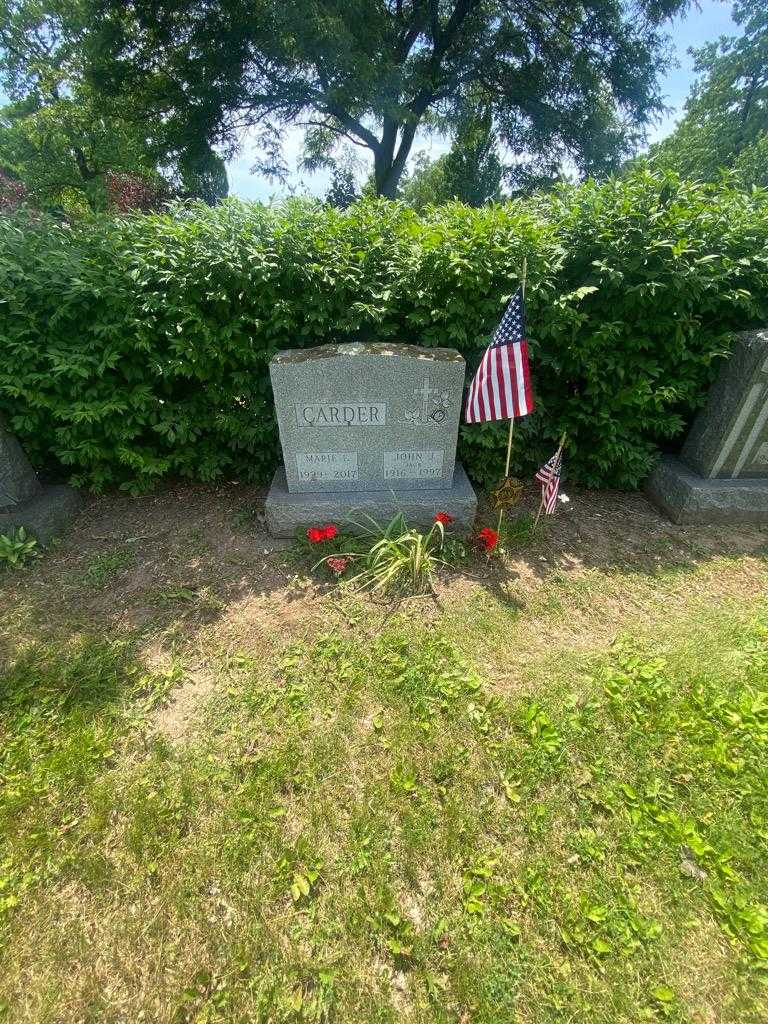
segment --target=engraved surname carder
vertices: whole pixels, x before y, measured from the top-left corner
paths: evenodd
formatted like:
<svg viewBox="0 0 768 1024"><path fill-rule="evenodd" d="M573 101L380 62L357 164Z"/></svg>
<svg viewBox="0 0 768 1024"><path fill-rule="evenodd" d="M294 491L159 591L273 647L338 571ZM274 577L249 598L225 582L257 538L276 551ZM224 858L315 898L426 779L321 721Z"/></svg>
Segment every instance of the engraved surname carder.
<svg viewBox="0 0 768 1024"><path fill-rule="evenodd" d="M386 425L386 404L382 402L350 402L340 401L325 403L296 403L297 426L304 427L376 426Z"/></svg>
<svg viewBox="0 0 768 1024"><path fill-rule="evenodd" d="M429 451L400 451L383 453L383 476L385 480L402 479L419 479L440 478L443 472L444 450L433 450Z"/></svg>
<svg viewBox="0 0 768 1024"><path fill-rule="evenodd" d="M322 452L318 453L296 453L298 479L304 482L340 480L358 480L358 456L356 452Z"/></svg>

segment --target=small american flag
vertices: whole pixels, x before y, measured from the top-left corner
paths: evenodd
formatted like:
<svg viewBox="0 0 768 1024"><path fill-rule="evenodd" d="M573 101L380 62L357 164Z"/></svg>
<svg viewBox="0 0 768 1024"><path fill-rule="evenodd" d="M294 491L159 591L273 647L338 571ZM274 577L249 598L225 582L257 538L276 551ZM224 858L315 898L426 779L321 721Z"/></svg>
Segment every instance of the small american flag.
<svg viewBox="0 0 768 1024"><path fill-rule="evenodd" d="M541 501L544 513L548 515L553 514L556 506L561 477L562 461L562 446L536 473L535 479L541 483L542 494Z"/></svg>
<svg viewBox="0 0 768 1024"><path fill-rule="evenodd" d="M479 366L468 392L465 416L467 423L477 423L525 416L533 410L533 401L530 377L525 326L525 313L522 289L518 289L509 304L496 330Z"/></svg>

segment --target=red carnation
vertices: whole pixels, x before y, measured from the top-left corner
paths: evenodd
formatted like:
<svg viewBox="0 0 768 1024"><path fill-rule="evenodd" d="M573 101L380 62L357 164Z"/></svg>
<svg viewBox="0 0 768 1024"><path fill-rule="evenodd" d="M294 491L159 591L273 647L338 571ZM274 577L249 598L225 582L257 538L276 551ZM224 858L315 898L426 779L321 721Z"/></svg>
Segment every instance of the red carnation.
<svg viewBox="0 0 768 1024"><path fill-rule="evenodd" d="M434 517L434 522L439 523L445 526L449 525L454 522L454 517L445 512L438 512Z"/></svg>
<svg viewBox="0 0 768 1024"><path fill-rule="evenodd" d="M309 541L314 544L333 539L338 535L338 528L333 524L324 524L326 525L312 527L307 530L307 536Z"/></svg>
<svg viewBox="0 0 768 1024"><path fill-rule="evenodd" d="M476 540L485 550L488 553L492 552L498 543L499 535L496 531L486 526L478 532Z"/></svg>
<svg viewBox="0 0 768 1024"><path fill-rule="evenodd" d="M340 576L345 571L349 564L350 559L348 557L338 556L336 557L330 557L326 559L326 563L331 570L335 575Z"/></svg>

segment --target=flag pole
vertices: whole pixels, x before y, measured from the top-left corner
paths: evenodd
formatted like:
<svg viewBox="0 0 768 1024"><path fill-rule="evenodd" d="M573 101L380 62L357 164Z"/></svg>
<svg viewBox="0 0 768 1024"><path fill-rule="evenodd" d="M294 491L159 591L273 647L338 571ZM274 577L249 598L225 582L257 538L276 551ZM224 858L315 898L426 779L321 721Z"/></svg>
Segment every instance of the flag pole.
<svg viewBox="0 0 768 1024"><path fill-rule="evenodd" d="M538 525L544 506L544 496L542 492L539 508L533 525L533 531L535 531ZM558 448L555 454L555 458L561 456L568 432L564 431L561 436Z"/></svg>
<svg viewBox="0 0 768 1024"><path fill-rule="evenodd" d="M510 419L506 457L504 480L506 480L509 476L515 419L513 415ZM523 257L521 281L521 290L523 302L525 298L525 294L527 273L527 257ZM499 512L496 532L500 534L503 517L503 508L499 508Z"/></svg>

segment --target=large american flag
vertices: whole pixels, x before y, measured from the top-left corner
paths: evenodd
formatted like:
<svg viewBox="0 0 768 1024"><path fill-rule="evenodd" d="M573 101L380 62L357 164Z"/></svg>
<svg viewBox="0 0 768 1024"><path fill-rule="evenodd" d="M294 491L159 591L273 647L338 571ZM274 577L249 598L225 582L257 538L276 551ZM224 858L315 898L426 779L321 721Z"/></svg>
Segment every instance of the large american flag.
<svg viewBox="0 0 768 1024"><path fill-rule="evenodd" d="M538 471L535 478L541 483L541 504L546 515L553 514L556 506L561 477L562 463L562 446L557 451Z"/></svg>
<svg viewBox="0 0 768 1024"><path fill-rule="evenodd" d="M467 423L477 423L525 416L533 410L533 401L528 360L524 304L522 289L518 290L512 298L496 330L479 366L468 392L465 417Z"/></svg>

